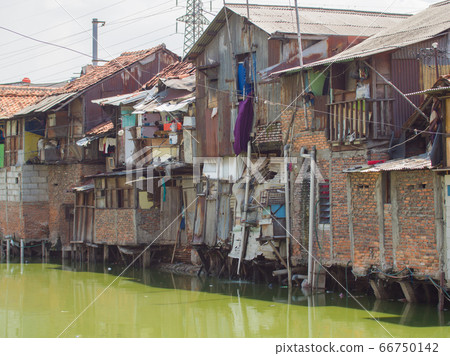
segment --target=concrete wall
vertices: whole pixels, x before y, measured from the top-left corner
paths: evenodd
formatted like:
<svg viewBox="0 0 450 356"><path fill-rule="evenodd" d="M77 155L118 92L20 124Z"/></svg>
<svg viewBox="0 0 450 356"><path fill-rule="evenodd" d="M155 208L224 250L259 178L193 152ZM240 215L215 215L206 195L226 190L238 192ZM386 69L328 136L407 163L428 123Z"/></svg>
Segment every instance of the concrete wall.
<svg viewBox="0 0 450 356"><path fill-rule="evenodd" d="M48 166L44 165L26 165L22 167L22 202L48 202L49 198L48 189L48 179L49 171Z"/></svg>
<svg viewBox="0 0 450 356"><path fill-rule="evenodd" d="M0 234L5 235L15 235L16 239L23 238L29 240L40 240L48 238L48 170L46 166L40 165L31 165L19 167L8 167L0 170Z"/></svg>

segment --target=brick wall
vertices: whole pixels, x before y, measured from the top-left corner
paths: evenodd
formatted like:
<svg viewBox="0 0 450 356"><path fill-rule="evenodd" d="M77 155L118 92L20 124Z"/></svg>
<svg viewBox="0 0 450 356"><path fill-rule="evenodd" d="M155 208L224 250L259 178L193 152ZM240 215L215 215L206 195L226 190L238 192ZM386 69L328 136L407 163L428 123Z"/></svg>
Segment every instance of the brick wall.
<svg viewBox="0 0 450 356"><path fill-rule="evenodd" d="M136 244L135 213L135 209L95 209L95 235L94 242L102 244L131 245Z"/></svg>
<svg viewBox="0 0 450 356"><path fill-rule="evenodd" d="M382 269L391 269L399 271L406 267L413 269L416 274L437 276L439 271L439 256L436 244L436 232L435 219L433 173L424 170L406 171L391 172L391 203L381 201L381 194L377 199L375 190L382 189L381 184L376 188L376 180L381 178L381 173L354 173L350 175L352 194L354 243L354 253L353 268L362 273L373 266ZM380 227L384 246L384 254L380 253ZM382 224L379 224L379 212L382 217ZM382 208L382 212L377 211L377 204ZM397 227L394 232L393 225L397 220Z"/></svg>
<svg viewBox="0 0 450 356"><path fill-rule="evenodd" d="M376 191L376 183L379 173L358 173L352 174L350 179L352 192L353 220L354 248L354 253L353 268L357 270L363 270L367 267L374 265L380 266L380 260L379 227L377 210Z"/></svg>
<svg viewBox="0 0 450 356"><path fill-rule="evenodd" d="M428 274L435 275L439 270L439 258L436 243L436 233L435 218L433 173L429 171L414 171L410 172L392 172L395 174L397 183L398 205L399 239L395 257L398 271L407 266L421 274Z"/></svg>
<svg viewBox="0 0 450 356"><path fill-rule="evenodd" d="M351 248L349 232L349 223L347 193L347 173L344 173L344 170L367 162L364 151L359 151L355 152L332 152L332 166L330 182L331 182L331 211L333 250L333 254L332 258L334 262L342 266L346 265L351 258Z"/></svg>
<svg viewBox="0 0 450 356"><path fill-rule="evenodd" d="M66 217L66 213L65 206L74 204L75 195L71 190L74 186L81 185L84 177L95 174L100 172L104 172L105 166L101 164L79 164L49 165L48 170L49 174L48 179L49 205L49 229L50 239L54 241L59 237L63 244L68 244L72 233L71 229L72 223L70 217Z"/></svg>
<svg viewBox="0 0 450 356"><path fill-rule="evenodd" d="M16 234L17 237L24 237L24 229L21 205L21 203L17 202L8 202L0 201L0 235L3 236L8 235L12 235Z"/></svg>
<svg viewBox="0 0 450 356"><path fill-rule="evenodd" d="M23 203L22 208L25 233L25 238L29 240L39 240L48 239L49 235L49 228L48 224L49 218L49 214L48 203Z"/></svg>
<svg viewBox="0 0 450 356"><path fill-rule="evenodd" d="M136 216L137 235L137 239L138 243L143 243L147 244L150 243L159 237L160 233L160 208L158 205L148 209L137 209ZM157 241L154 243L158 243Z"/></svg>

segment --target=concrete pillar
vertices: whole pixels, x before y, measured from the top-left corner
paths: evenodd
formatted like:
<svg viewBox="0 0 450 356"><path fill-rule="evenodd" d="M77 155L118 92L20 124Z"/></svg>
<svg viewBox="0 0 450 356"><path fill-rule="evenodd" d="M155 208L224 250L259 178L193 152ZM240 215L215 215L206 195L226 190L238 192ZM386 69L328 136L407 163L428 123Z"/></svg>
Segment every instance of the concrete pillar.
<svg viewBox="0 0 450 356"><path fill-rule="evenodd" d="M369 281L370 285L372 288L377 299L383 300L388 299L388 294L385 288L384 283L380 280L374 280L370 279Z"/></svg>
<svg viewBox="0 0 450 356"><path fill-rule="evenodd" d="M20 241L20 263L23 264L24 262L24 241L22 238Z"/></svg>
<svg viewBox="0 0 450 356"><path fill-rule="evenodd" d="M11 262L10 261L10 239L6 239L6 255L7 263Z"/></svg>
<svg viewBox="0 0 450 356"><path fill-rule="evenodd" d="M406 299L409 303L415 303L418 301L417 300L413 286L411 282L409 281L403 281L399 282L400 285L404 295Z"/></svg>

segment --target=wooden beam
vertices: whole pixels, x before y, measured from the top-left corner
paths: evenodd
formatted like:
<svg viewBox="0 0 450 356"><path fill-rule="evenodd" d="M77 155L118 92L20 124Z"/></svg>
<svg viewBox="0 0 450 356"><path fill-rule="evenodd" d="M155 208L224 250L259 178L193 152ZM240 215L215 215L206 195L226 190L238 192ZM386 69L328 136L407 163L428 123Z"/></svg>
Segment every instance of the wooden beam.
<svg viewBox="0 0 450 356"><path fill-rule="evenodd" d="M287 269L288 269L288 267L286 263L276 248L273 244L272 241L269 240L268 242L269 244L273 250L275 254L279 259L283 266Z"/></svg>

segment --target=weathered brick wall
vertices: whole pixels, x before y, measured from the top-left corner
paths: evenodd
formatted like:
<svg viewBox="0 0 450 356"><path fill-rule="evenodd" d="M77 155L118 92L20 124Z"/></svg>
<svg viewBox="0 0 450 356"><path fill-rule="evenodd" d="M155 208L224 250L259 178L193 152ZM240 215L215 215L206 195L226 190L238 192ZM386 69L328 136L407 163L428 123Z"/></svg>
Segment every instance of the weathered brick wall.
<svg viewBox="0 0 450 356"><path fill-rule="evenodd" d="M393 224L392 217L392 204L385 203L383 208L384 218L384 240L385 260L386 268L393 268L394 266L393 244L392 225Z"/></svg>
<svg viewBox="0 0 450 356"><path fill-rule="evenodd" d="M105 171L105 166L101 164L79 164L50 165L48 168L49 173L48 180L49 202L49 229L50 239L54 241L59 237L64 245L69 243L69 238L72 234L71 229L71 222L66 216L64 205L73 205L75 196L71 189L73 187L81 184L84 177Z"/></svg>
<svg viewBox="0 0 450 356"><path fill-rule="evenodd" d="M411 172L392 172L396 175L398 197L399 242L396 251L396 259L397 269L400 270L405 267L413 268L417 273L435 275L439 272L439 258L436 243L436 233L435 218L433 173L429 171L413 171Z"/></svg>
<svg viewBox="0 0 450 356"><path fill-rule="evenodd" d="M114 245L131 245L136 244L135 213L135 209L95 209L95 235L94 242L97 243Z"/></svg>
<svg viewBox="0 0 450 356"><path fill-rule="evenodd" d="M351 258L351 247L349 231L348 201L347 198L347 173L344 173L344 170L367 162L364 151L348 152L332 152L332 166L330 182L331 182L331 211L333 251L332 261L344 267Z"/></svg>
<svg viewBox="0 0 450 356"><path fill-rule="evenodd" d="M382 202L381 194L376 199L376 189L382 190L381 185L376 188L376 180L381 178L381 173L354 173L349 175L351 183L353 212L354 252L353 268L362 273L373 266L377 268L399 271L407 267L414 270L418 275L426 275L437 276L439 271L439 256L436 244L436 236L433 175L431 171L405 171L391 172L392 191L391 198L391 203ZM384 244L384 254L380 242L380 231L382 227L382 240ZM377 202L381 206L383 211L377 212ZM380 225L378 213L382 218L382 225Z"/></svg>
<svg viewBox="0 0 450 356"><path fill-rule="evenodd" d="M136 214L137 239L138 243L150 243L156 239L156 238L160 238L160 206L155 206L150 209L137 209ZM155 242L157 245L158 241Z"/></svg>
<svg viewBox="0 0 450 356"><path fill-rule="evenodd" d="M24 236L24 229L23 218L22 214L21 203L17 202L10 202L0 201L0 236L11 235L15 235L19 238Z"/></svg>
<svg viewBox="0 0 450 356"><path fill-rule="evenodd" d="M350 176L352 195L352 210L354 241L354 253L353 268L357 270L363 270L368 267L374 265L380 266L380 258L379 229L377 209L377 202L375 197L376 191L376 183L379 173L355 173Z"/></svg>
<svg viewBox="0 0 450 356"><path fill-rule="evenodd" d="M301 108L297 108L294 120L292 126L294 131L291 143L293 152L300 152L301 147L305 147L309 150L314 146L316 146L316 150L329 149L329 145L324 130L317 130L313 131L309 129L313 126L313 119L308 109L308 127L306 126L306 122L304 118L304 110ZM289 109L284 111L280 118L282 135L283 139L289 127L293 112L294 109Z"/></svg>
<svg viewBox="0 0 450 356"><path fill-rule="evenodd" d="M42 203L23 203L22 210L23 208L23 217L25 233L25 238L28 240L39 240L48 239L49 235L49 228L48 224L49 218L49 207L47 202Z"/></svg>

